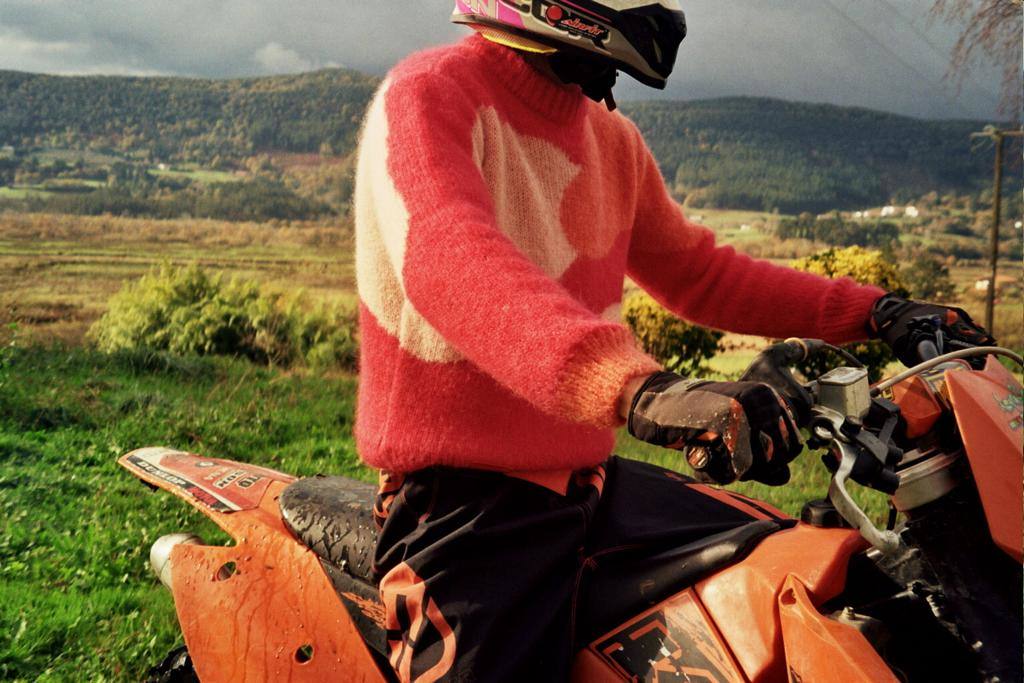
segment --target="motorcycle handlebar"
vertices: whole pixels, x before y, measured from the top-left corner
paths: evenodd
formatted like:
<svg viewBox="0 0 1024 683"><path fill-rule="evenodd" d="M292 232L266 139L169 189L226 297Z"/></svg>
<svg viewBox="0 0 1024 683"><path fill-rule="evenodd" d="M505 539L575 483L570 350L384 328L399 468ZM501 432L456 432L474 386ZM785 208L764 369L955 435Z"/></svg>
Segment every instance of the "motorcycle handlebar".
<svg viewBox="0 0 1024 683"><path fill-rule="evenodd" d="M758 354L741 377L741 381L755 381L770 385L786 400L799 426L804 426L810 422L813 398L804 386L795 378L790 370L791 366L808 359L828 348L827 344L820 340L791 338L773 345Z"/></svg>
<svg viewBox="0 0 1024 683"><path fill-rule="evenodd" d="M928 361L939 356L940 354L938 347L931 339L924 339L918 343L916 349L921 362Z"/></svg>

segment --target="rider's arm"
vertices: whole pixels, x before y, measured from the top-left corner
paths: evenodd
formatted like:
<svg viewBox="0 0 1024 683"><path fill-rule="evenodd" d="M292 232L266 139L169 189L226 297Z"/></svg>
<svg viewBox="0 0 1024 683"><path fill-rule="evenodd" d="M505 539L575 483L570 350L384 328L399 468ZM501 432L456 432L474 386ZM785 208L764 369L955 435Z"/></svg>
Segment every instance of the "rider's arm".
<svg viewBox="0 0 1024 683"><path fill-rule="evenodd" d="M834 280L776 265L738 253L730 246L716 246L714 235L710 230L686 220L680 207L670 196L655 161L637 131L636 143L642 169L636 218L629 256L628 274L670 310L698 324L739 333L781 338L793 336L822 338L833 343L861 340L867 336L866 326L872 305L885 293L878 288L860 285L848 278Z"/></svg>
<svg viewBox="0 0 1024 683"><path fill-rule="evenodd" d="M383 113L387 120L387 159L376 176L360 180L374 184L369 194L387 223L381 221L387 255L401 279L400 287L414 309L442 338L479 369L544 412L573 421L604 427L622 423L617 403L623 387L631 378L659 371L660 365L638 350L627 327L601 318L573 298L566 289L531 261L498 227L493 202L477 162L474 139L478 105L463 98L458 84L432 73L403 75L384 92Z"/></svg>

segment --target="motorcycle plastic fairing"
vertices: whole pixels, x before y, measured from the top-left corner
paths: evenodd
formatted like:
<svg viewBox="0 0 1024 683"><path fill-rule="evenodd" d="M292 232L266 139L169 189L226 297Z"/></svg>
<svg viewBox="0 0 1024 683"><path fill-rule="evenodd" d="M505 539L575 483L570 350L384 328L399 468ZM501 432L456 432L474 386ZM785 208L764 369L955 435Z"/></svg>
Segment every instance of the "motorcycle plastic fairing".
<svg viewBox="0 0 1024 683"><path fill-rule="evenodd" d="M975 479L991 535L995 544L1020 563L1024 557L1024 525L1021 517L1024 474L1024 405L1021 383L995 358L990 356L984 369L980 371L946 372L946 380L972 473Z"/></svg>
<svg viewBox="0 0 1024 683"><path fill-rule="evenodd" d="M824 529L798 523L795 527L766 536L743 562L733 565L698 583L695 588L698 598L715 624L747 679L755 683L787 679L786 658L777 603L786 581L791 575L805 586L814 604L819 605L839 594L845 586L848 564L853 555L869 546L857 531L849 529Z"/></svg>
<svg viewBox="0 0 1024 683"><path fill-rule="evenodd" d="M684 680L711 683L738 683L744 680L734 660L692 589L687 589L648 610L592 643L576 660L573 673L573 681L629 680L638 681Z"/></svg>
<svg viewBox="0 0 1024 683"><path fill-rule="evenodd" d="M883 660L859 631L848 625L827 617L817 610L805 586L793 576L789 576L784 583L778 602L789 681L841 681L845 683L896 683L897 679Z"/></svg>
<svg viewBox="0 0 1024 683"><path fill-rule="evenodd" d="M256 509L272 481L291 483L295 478L266 468L222 459L210 458L162 447L136 449L121 457L118 462L136 476L154 486L170 492L202 510L228 513Z"/></svg>
<svg viewBox="0 0 1024 683"><path fill-rule="evenodd" d="M234 546L177 545L171 553L171 587L179 622L197 673L202 681L260 683L274 681L326 681L381 682L386 681L322 568L318 556L294 539L280 520L278 496L293 478L270 470L163 449L143 449L123 456L119 462L145 481L177 495L207 515L237 542ZM211 462L268 479L257 504L221 493L238 479L232 479L224 489L215 488L213 500L201 494L211 482L196 483L193 473L211 468L200 462ZM221 506L233 504L241 510L221 510Z"/></svg>
<svg viewBox="0 0 1024 683"><path fill-rule="evenodd" d="M925 378L917 375L893 386L890 391L893 399L899 407L902 416L906 424L906 438L914 439L926 434L935 424L944 412L944 408L932 387Z"/></svg>

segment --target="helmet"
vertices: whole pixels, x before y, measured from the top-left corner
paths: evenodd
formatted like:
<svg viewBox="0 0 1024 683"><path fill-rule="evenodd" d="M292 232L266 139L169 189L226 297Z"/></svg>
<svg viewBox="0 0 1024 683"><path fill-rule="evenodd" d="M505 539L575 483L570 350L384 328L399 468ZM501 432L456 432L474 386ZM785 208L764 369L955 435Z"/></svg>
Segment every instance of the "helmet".
<svg viewBox="0 0 1024 683"><path fill-rule="evenodd" d="M568 53L591 60L595 58L627 73L646 85L662 89L673 69L679 46L686 34L685 18L677 0L457 0L452 22L472 25L493 40L527 51Z"/></svg>

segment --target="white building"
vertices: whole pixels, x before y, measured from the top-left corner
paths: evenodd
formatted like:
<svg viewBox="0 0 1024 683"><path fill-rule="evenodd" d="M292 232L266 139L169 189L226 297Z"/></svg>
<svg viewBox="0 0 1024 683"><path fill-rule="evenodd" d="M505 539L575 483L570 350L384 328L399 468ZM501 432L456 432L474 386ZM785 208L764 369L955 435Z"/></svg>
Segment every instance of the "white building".
<svg viewBox="0 0 1024 683"><path fill-rule="evenodd" d="M911 218L915 218L919 217L920 213L918 209L914 206L907 206L905 209L905 216Z"/></svg>
<svg viewBox="0 0 1024 683"><path fill-rule="evenodd" d="M884 206L881 210L881 217L891 217L896 215L896 210L894 206Z"/></svg>

